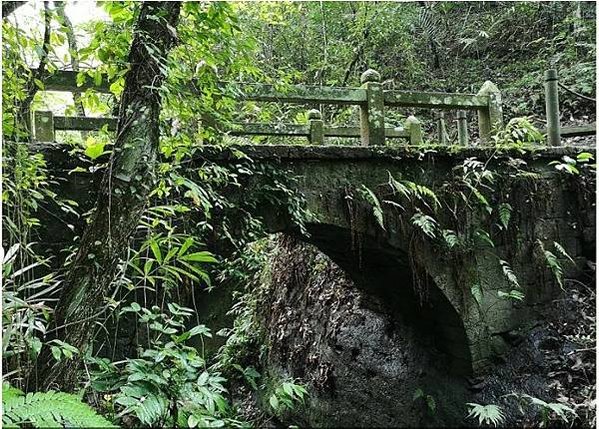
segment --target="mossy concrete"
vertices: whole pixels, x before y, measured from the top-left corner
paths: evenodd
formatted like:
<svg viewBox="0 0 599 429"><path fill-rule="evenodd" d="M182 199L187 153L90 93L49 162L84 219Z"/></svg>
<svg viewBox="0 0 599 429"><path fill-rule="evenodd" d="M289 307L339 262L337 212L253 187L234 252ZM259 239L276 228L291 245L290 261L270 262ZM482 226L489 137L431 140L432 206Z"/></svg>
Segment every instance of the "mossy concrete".
<svg viewBox="0 0 599 429"><path fill-rule="evenodd" d="M370 288L369 276L380 276L385 289L404 289L404 294L397 298L398 310L411 312L413 317L432 317L431 323L445 331L447 341L443 346L457 372L484 373L507 348L504 337L534 317L535 308L550 301L558 289L538 247L538 240L548 245L556 241L579 263L576 267L563 264L569 276L576 276L583 267L585 240L583 230L594 227L572 219L572 213L594 210L594 203L583 204L572 192L572 187L584 186L582 181L556 170L549 162L568 154L573 157L582 150L578 148L541 148L524 153L517 150L498 151L494 148L400 148L253 146L238 148L258 162L271 164L300 179L295 189L303 195L316 220L307 224L308 234L300 238L315 245L348 272L359 286ZM460 167L465 159L475 157L493 171L517 174L508 167L517 159L526 163L525 171L536 175L534 179L521 179L498 191L509 195L513 210L510 233L497 231L492 235L497 247L474 249L458 260L428 241L416 239L418 232L392 208L384 207L385 230L378 225L369 207L361 206L355 194L349 192L363 185L373 190L388 182L390 175L425 185L435 191L454 179L456 167ZM504 272L499 260L507 261L516 275L525 299L521 302L499 297L497 292L514 290ZM264 218L271 231L299 234L295 226L275 215L271 207L264 207ZM232 159L232 152L207 149L202 156L225 163ZM473 217L462 221L474 228L484 220ZM375 294L385 296L386 290L371 290ZM480 292L478 297L471 291L475 284ZM428 304L433 311L423 310Z"/></svg>
<svg viewBox="0 0 599 429"><path fill-rule="evenodd" d="M280 169L297 179L292 186L297 193L302 195L315 218L306 224L307 234L303 234L282 210L266 205L253 214L262 216L269 231L292 234L315 245L348 273L356 285L374 296L387 301L406 316L441 332L439 347L446 353L448 364L458 373L482 373L508 348L504 338L534 318L536 309L550 301L558 288L541 255L537 240L549 246L553 241L560 243L578 264L573 266L564 265L567 276L577 276L583 268L586 258L594 259L595 237L594 181L560 172L548 163L565 155L573 157L582 150L594 153L594 148L541 148L523 153L518 149L500 150L493 148L460 148L443 146L409 147L265 146L206 147L189 168L207 161L225 164L239 162L240 152L256 161ZM469 157L485 162L490 170L514 174L535 173L535 178L514 181L505 189L495 189L508 196L513 209L509 232L492 229L495 247L474 248L457 257L421 237L408 220L391 207L384 205L384 230L372 215L372 208L362 203L355 191L363 185L374 190L388 182L390 175L427 186L437 193L455 178L456 171ZM92 173L67 173L83 162L68 157L62 148L47 145L40 148L46 152L50 170L67 180L61 182L59 195L78 201L83 209L90 206L95 186ZM498 260L507 260L518 279L525 299L521 302L499 298L498 292L514 289L505 276ZM67 241L72 233L66 225L77 220L67 219L63 223L48 224L44 240L58 246L61 236ZM462 220L472 228L489 220L469 214ZM260 184L254 184L250 189L260 189ZM472 293L475 285L479 293Z"/></svg>

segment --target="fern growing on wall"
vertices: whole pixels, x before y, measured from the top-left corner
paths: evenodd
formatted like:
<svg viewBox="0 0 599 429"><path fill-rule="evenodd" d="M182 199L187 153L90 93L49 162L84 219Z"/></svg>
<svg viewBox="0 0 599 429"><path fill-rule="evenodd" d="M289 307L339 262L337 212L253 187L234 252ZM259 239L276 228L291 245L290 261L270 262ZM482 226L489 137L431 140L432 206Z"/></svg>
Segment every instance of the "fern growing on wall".
<svg viewBox="0 0 599 429"><path fill-rule="evenodd" d="M112 428L117 427L100 415L88 405L82 402L78 396L61 392L50 391L24 394L22 391L3 383L2 392L2 426L6 428L32 427L75 427Z"/></svg>

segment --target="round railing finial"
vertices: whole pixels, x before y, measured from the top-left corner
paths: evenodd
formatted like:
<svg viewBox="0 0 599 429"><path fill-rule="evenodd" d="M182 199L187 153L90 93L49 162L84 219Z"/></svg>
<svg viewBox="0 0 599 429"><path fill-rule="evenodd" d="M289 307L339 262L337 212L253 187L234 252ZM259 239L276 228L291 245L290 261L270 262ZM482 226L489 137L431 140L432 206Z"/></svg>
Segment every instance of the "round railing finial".
<svg viewBox="0 0 599 429"><path fill-rule="evenodd" d="M322 119L322 116L320 111L316 109L312 109L307 112L307 116L309 120L318 120Z"/></svg>
<svg viewBox="0 0 599 429"><path fill-rule="evenodd" d="M369 82L380 82L381 80L381 75L376 71L372 69L369 69L362 73L360 80L362 84Z"/></svg>
<svg viewBox="0 0 599 429"><path fill-rule="evenodd" d="M556 69L549 69L544 72L545 81L559 80L558 79L558 74Z"/></svg>

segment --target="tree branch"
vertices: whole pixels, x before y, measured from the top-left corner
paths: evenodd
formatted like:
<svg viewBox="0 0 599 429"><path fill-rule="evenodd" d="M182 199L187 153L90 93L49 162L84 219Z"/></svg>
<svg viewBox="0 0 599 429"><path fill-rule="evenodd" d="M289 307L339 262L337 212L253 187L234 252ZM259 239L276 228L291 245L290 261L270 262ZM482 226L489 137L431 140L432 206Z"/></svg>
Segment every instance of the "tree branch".
<svg viewBox="0 0 599 429"><path fill-rule="evenodd" d="M35 81L42 81L47 63L50 46L51 25L51 15L48 1L44 1L44 34L42 44L42 51L38 67L33 73L27 84L27 94L17 110L17 121L21 121L25 124L27 133L29 134L29 140L31 137L31 124L30 111L32 101L39 89Z"/></svg>
<svg viewBox="0 0 599 429"><path fill-rule="evenodd" d="M2 1L2 17L5 18L7 17L14 12L14 11L27 3L27 1Z"/></svg>
<svg viewBox="0 0 599 429"><path fill-rule="evenodd" d="M565 90L580 98L596 103L596 99L586 96L582 94L578 93L562 84L563 83L558 82L558 85Z"/></svg>

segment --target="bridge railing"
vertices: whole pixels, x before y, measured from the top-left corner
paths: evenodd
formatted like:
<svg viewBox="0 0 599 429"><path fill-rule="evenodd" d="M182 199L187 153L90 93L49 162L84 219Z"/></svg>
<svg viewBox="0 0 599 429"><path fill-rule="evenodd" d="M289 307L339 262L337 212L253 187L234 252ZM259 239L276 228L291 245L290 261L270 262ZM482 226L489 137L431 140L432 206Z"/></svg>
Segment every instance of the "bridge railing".
<svg viewBox="0 0 599 429"><path fill-rule="evenodd" d="M386 138L400 137L385 126L385 108L406 107L451 110L458 110L458 141L463 144L467 144L468 139L465 110L474 110L478 112L480 138L484 141L490 141L491 127L503 125L501 102L501 95L497 87L490 82L485 83L478 94L469 94L384 90L382 86L380 75L375 70L368 70L361 75L361 87L343 88L297 85L283 91L275 89L273 85L253 84L241 85L241 91L244 99L252 101L309 104L356 105L360 107L360 137L363 145L382 144ZM421 123L412 115L406 122L406 137L409 133L411 143L419 143L422 139ZM438 122L439 142L446 142L445 121L441 115ZM343 137L358 137L357 133L354 131L343 134Z"/></svg>
<svg viewBox="0 0 599 429"><path fill-rule="evenodd" d="M465 146L468 142L468 130L465 110L477 110L479 135L483 142L490 141L491 127L503 124L500 91L490 82L486 82L477 94L466 94L384 90L378 72L369 69L361 75L361 86L344 88L297 85L282 90L266 84L240 84L241 99L249 101L308 104L357 105L360 110L359 127L338 127L325 125L319 111L311 110L308 115L308 125L284 124L253 124L249 123L235 124L229 131L231 135L242 136L261 135L307 137L312 144L323 144L326 137L360 138L363 145L384 144L386 139L401 138L409 140L412 145L422 143L423 133L420 121L413 116L408 117L403 127L388 127L385 123L385 109L397 107L427 108L445 110L458 110L458 141ZM38 111L34 113L34 139L39 140L53 139L55 130L78 130L85 131L98 130L107 124L109 130L116 128L116 118L100 118L53 116L50 112ZM44 90L53 91L81 91L92 87L99 92L110 93L110 83L104 80L98 86L87 80L78 84L76 71L60 71L46 78ZM436 123L440 143L447 143L447 135L444 117L441 112Z"/></svg>

